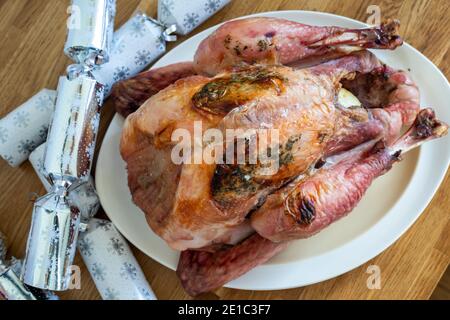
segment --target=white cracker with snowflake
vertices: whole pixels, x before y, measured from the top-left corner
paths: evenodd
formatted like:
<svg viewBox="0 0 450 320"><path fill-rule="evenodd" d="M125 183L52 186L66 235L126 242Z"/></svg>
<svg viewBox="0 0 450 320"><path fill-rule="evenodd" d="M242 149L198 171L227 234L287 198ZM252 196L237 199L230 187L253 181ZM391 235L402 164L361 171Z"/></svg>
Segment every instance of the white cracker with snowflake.
<svg viewBox="0 0 450 320"><path fill-rule="evenodd" d="M112 49L109 62L101 66L98 70L94 71L95 78L101 83L105 85L105 93L107 97L110 93L113 85L117 82L131 77L142 71L152 62L162 55L166 50L165 40L162 40L164 29L148 19L142 13L137 13L118 30L114 34Z"/></svg>
<svg viewBox="0 0 450 320"><path fill-rule="evenodd" d="M229 0L160 0L158 4L158 19L167 26L174 24L177 26L177 34L186 35L192 31L221 9L231 1Z"/></svg>
<svg viewBox="0 0 450 320"><path fill-rule="evenodd" d="M103 299L108 300L155 300L156 298L145 277L138 263L132 253L126 241L110 221L95 218L90 220L87 231L81 234L78 241L78 249Z"/></svg>
<svg viewBox="0 0 450 320"><path fill-rule="evenodd" d="M23 163L29 156L32 151L46 140L49 123L53 113L56 97L56 91L53 90L43 89L23 104L0 120L0 156L12 166L16 167Z"/></svg>

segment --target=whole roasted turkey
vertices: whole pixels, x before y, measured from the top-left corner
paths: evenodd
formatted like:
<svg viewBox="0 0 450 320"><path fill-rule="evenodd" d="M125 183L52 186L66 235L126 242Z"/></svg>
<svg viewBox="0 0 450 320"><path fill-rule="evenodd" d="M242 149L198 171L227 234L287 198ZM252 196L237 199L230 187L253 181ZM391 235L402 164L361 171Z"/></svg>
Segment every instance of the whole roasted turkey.
<svg viewBox="0 0 450 320"><path fill-rule="evenodd" d="M146 72L116 85L113 94L118 112L127 117L123 131L120 149L127 166L129 187L134 201L145 213L149 226L173 248L182 251L177 272L187 292L194 295L215 289L271 258L286 247L292 240L310 237L351 211L357 204L374 179L387 172L402 154L426 141L445 135L448 126L438 120L431 109L420 110L418 89L408 74L384 65L366 48L393 49L402 44L402 39L397 35L398 21L390 21L378 27L357 30L334 27L315 27L285 20L269 18L250 18L226 23L200 44L193 62L180 63ZM229 129L278 129L278 171L263 175L260 163L215 162L175 163L171 154L177 142L171 137L178 128L194 134L197 122L201 124L202 133L213 127L224 133ZM356 96L360 103L350 107L341 105L339 95L344 87ZM403 127L410 128L401 136ZM252 139L263 139L257 134ZM203 146L204 141L193 141Z"/></svg>

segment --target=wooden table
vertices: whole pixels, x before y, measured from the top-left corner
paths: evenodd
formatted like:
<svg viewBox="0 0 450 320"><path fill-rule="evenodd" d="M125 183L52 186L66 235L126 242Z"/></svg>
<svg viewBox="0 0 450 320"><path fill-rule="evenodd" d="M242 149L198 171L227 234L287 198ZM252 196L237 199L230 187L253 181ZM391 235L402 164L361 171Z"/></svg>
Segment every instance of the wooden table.
<svg viewBox="0 0 450 320"><path fill-rule="evenodd" d="M447 191L450 187L450 174L446 178L430 205L408 232L390 248L369 262L350 272L334 279L306 287L290 290L263 292L222 289L201 298L244 299L428 299L450 261L450 197ZM66 11L69 0L0 0L0 32L2 39L0 43L0 116L3 116L44 87L55 89L59 75L63 74L69 61L63 54L63 47L66 35ZM196 30L192 35L218 23L233 18L262 11L285 10L310 10L334 13L364 21L368 20L367 7L373 3L380 6L383 19L396 17L402 21L401 33L407 41L428 57L449 77L450 73L450 51L448 14L450 6L449 0L393 1L370 0L366 1L300 0L236 0ZM18 257L23 256L29 228L33 193L44 194L44 189L36 177L30 164L26 163L17 169L10 168L5 162L0 161L0 228L10 239L9 252ZM133 248L134 252L155 292L160 299L189 299L182 289L174 272L164 267ZM156 0L118 0L117 26L123 24L138 6L154 16L156 11ZM82 266L82 289L59 294L64 299L99 299L99 295L81 260L78 256L75 263ZM368 266L374 264L381 267L382 285L380 290L369 290L366 285ZM113 115L111 103L106 103L102 120L101 134L103 134Z"/></svg>

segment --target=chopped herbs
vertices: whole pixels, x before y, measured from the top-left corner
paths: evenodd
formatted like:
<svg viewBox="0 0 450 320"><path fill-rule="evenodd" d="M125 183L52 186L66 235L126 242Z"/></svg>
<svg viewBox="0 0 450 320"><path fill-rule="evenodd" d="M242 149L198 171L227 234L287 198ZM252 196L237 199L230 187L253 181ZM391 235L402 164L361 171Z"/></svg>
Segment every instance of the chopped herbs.
<svg viewBox="0 0 450 320"><path fill-rule="evenodd" d="M260 190L266 188L270 182L255 179L255 176L262 167L262 163L254 164L226 164L218 165L214 174L211 187L213 197L217 202L223 206L229 205L233 202L243 198L248 198L254 195ZM279 155L279 163L280 167L288 164L295 160L293 153L294 147L301 139L301 134L289 138L287 142L280 146ZM268 156L272 157L273 150L269 147L267 151ZM305 219L309 220L310 216L306 216ZM275 179L272 183L279 183Z"/></svg>
<svg viewBox="0 0 450 320"><path fill-rule="evenodd" d="M257 45L259 49L260 52L266 51L267 50L269 46L269 42L266 40L259 40L257 43Z"/></svg>
<svg viewBox="0 0 450 320"><path fill-rule="evenodd" d="M216 78L204 86L193 96L192 100L195 107L209 112L209 113L225 115L233 109L247 102L260 96L269 90L275 90L278 95L283 89L283 84L286 80L282 75L275 70L259 66L244 69L221 78Z"/></svg>
<svg viewBox="0 0 450 320"><path fill-rule="evenodd" d="M285 145L280 145L279 161L279 165L280 167L284 165L286 165L290 163L294 160L293 152L293 148L296 143L300 141L301 137L301 133L300 135L291 136L288 140Z"/></svg>

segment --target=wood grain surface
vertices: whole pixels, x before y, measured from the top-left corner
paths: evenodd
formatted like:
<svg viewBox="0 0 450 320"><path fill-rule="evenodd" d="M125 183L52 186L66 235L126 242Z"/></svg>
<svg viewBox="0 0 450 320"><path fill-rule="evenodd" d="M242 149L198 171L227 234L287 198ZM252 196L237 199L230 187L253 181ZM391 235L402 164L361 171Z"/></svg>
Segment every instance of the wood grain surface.
<svg viewBox="0 0 450 320"><path fill-rule="evenodd" d="M449 264L450 258L450 197L448 191L450 187L449 173L431 203L415 224L392 246L374 259L346 274L318 284L290 290L261 292L233 290L223 288L201 297L207 299L407 299L428 299ZM56 88L58 76L64 73L69 62L63 53L66 31L65 25L69 0L0 0L0 118L43 88ZM310 10L334 13L363 21L368 19L367 9L369 5L378 5L381 9L382 19L397 18L401 20L401 34L406 40L433 61L448 78L450 74L449 25L450 0L395 1L319 0L235 0L196 30L190 36L218 23L241 16L258 12L278 10ZM23 256L29 228L33 194L44 195L45 191L28 162L15 170L1 160L0 165L0 228L9 238L9 253L19 257ZM133 248L135 254L157 296L161 299L190 299L182 289L174 272L164 267ZM155 17L157 0L118 0L117 27L125 22L138 7ZM78 255L75 262L82 267L82 289L59 294L64 299L100 299L99 295L81 259ZM366 285L368 276L367 267L371 265L378 265L381 269L381 290L369 290ZM107 102L102 116L101 139L113 115L111 103ZM188 37L182 37L176 44L170 44L171 48ZM186 0L175 0L184 3L190 3Z"/></svg>

